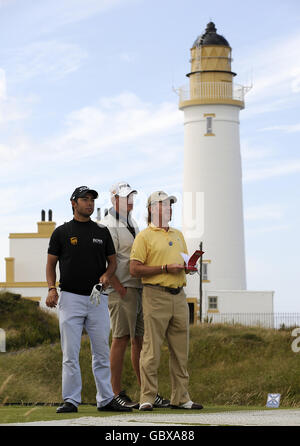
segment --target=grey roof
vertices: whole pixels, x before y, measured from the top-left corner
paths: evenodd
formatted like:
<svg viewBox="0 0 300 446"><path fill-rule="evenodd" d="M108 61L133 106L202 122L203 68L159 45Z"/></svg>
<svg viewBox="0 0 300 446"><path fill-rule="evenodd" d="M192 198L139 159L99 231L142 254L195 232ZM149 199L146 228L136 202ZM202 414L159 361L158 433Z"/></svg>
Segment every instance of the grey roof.
<svg viewBox="0 0 300 446"><path fill-rule="evenodd" d="M196 39L193 45L193 47L198 46L196 47L207 45L219 45L226 46L230 47L230 46L227 40L216 32L217 30L214 23L210 21L207 25L205 32Z"/></svg>

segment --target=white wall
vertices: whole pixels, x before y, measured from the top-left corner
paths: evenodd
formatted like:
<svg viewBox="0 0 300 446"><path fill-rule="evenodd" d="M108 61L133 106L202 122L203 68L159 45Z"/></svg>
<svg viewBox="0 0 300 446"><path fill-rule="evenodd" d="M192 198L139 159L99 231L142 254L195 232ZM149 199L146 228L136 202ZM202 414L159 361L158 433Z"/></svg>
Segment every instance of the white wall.
<svg viewBox="0 0 300 446"><path fill-rule="evenodd" d="M47 238L27 238L21 239L18 238L14 239L10 239L10 257L15 257L15 282L37 282L46 281L45 269L46 271L47 254L49 239Z"/></svg>
<svg viewBox="0 0 300 446"><path fill-rule="evenodd" d="M208 307L208 296L218 296L218 310L220 314L225 313L273 313L274 309L273 304L274 291L250 291L220 290L205 290L203 293L203 307L204 313L207 313Z"/></svg>
<svg viewBox="0 0 300 446"><path fill-rule="evenodd" d="M186 194L204 192L204 198L204 230L203 234L197 229L194 233L187 227L183 214L183 230L190 254L199 247L199 242L203 239L204 258L211 260L210 269L210 284L205 284L204 288L246 290L243 206L239 127L239 107L224 105L198 105L184 108L184 200ZM195 275L188 278L187 295L191 297L197 295L199 278ZM213 120L213 132L216 136L204 136L206 132L206 124L205 113L215 113Z"/></svg>

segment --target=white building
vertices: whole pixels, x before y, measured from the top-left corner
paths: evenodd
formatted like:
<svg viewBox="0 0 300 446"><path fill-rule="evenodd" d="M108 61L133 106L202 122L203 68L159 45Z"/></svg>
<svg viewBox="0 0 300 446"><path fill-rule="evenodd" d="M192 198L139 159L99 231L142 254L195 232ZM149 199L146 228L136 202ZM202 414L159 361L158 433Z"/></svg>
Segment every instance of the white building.
<svg viewBox="0 0 300 446"><path fill-rule="evenodd" d="M52 221L52 212L49 210L48 217L49 221L45 221L45 212L42 210L42 221L37 223L37 233L9 233L9 257L5 258L6 266L6 276L5 281L0 281L0 289L15 293L20 294L25 298L40 302L41 307L46 307L45 302L48 292L48 285L46 281L46 272L47 252L50 238L52 233L56 226L56 223Z"/></svg>
<svg viewBox="0 0 300 446"><path fill-rule="evenodd" d="M197 308L194 319L199 318L199 311L204 318L211 313L273 313L273 291L255 292L246 291L246 280L242 180L239 126L239 112L245 107L244 96L247 88L233 84L233 79L236 74L231 71L232 51L226 39L217 33L214 23L210 22L203 34L196 39L191 50L191 72L187 74L189 85L180 89L180 98L179 107L184 113L184 169L183 192L183 230L187 243L189 253L192 254L203 243L203 295L199 302L199 275L189 276L186 291L189 303L194 303Z"/></svg>

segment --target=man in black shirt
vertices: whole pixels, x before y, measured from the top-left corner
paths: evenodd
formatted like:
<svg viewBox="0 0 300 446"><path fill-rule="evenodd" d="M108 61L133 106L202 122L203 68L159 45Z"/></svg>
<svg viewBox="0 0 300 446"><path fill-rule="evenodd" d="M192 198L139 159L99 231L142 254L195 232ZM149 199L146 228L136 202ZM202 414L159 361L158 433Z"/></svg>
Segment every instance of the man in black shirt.
<svg viewBox="0 0 300 446"><path fill-rule="evenodd" d="M121 411L127 412L132 410L119 404L115 398L111 386L109 351L109 333L110 329L107 294L103 293L116 269L116 259L114 245L108 229L98 225L90 219L94 209L94 201L98 196L97 192L84 185L75 189L71 197L74 219L56 228L52 235L49 243L46 275L49 288L46 305L51 308L59 306L59 320L63 358L62 381L62 391L64 404L57 409L57 413L77 412L77 408L81 401L81 375L79 363L79 355L83 326L91 339L92 357L92 365L97 391L96 399L98 410ZM102 291L98 305L90 298L94 287L97 283L102 283ZM59 300L56 285L56 267L59 261L60 279L59 285L61 290Z"/></svg>

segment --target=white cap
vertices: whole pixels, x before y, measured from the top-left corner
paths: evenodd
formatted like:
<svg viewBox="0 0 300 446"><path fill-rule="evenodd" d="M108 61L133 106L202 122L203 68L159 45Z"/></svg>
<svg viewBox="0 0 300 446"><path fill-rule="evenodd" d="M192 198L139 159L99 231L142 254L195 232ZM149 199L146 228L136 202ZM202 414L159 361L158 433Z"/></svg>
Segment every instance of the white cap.
<svg viewBox="0 0 300 446"><path fill-rule="evenodd" d="M155 191L157 192L153 192L148 198L147 203L147 207L156 202L160 202L162 201L169 200L175 203L177 202L177 198L176 197L172 195L170 196L166 193L162 191Z"/></svg>
<svg viewBox="0 0 300 446"><path fill-rule="evenodd" d="M117 196L115 195L122 197L126 197L130 194L133 193L137 193L137 191L132 189L130 185L126 182L118 182L111 187L110 191L112 196Z"/></svg>

